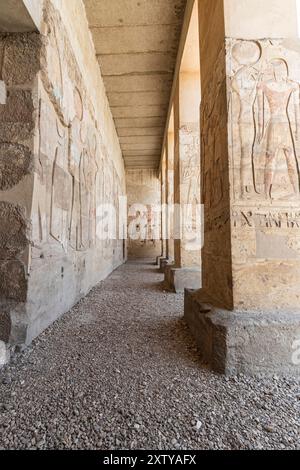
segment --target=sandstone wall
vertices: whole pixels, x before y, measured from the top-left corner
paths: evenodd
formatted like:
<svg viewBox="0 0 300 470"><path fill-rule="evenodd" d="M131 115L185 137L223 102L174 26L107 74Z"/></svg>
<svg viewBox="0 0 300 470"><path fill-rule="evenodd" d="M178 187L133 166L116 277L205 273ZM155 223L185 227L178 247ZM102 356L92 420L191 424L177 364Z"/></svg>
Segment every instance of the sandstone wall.
<svg viewBox="0 0 300 470"><path fill-rule="evenodd" d="M40 34L0 35L0 79L5 83L7 90L7 103L0 106L0 341L12 347L27 344L46 327L81 298L98 282L124 261L126 255L123 241L99 240L96 234L97 224L97 209L101 203L114 203L118 212L118 197L125 194L125 177L122 156L90 36L82 1L53 0L45 2L44 21Z"/></svg>
<svg viewBox="0 0 300 470"><path fill-rule="evenodd" d="M153 205L159 206L161 203L161 192L160 181L157 176L157 171L145 169L143 170L126 170L126 179L128 203L129 209L133 204L138 204L128 219L129 229L137 227L138 239L134 240L128 239L128 258L151 258L154 260L156 257L161 255L161 241L154 239L156 233L160 234L160 227L161 217L153 212L151 208ZM140 205L144 206L144 211Z"/></svg>

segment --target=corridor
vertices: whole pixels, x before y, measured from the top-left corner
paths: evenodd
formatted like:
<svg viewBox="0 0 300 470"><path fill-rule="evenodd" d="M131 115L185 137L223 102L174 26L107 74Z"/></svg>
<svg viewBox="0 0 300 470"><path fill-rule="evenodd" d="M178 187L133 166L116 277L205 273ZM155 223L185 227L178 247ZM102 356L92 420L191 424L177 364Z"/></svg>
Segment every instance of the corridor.
<svg viewBox="0 0 300 470"><path fill-rule="evenodd" d="M294 449L299 448L299 383L294 379L236 377L232 378L214 374L201 363L194 341L183 321L183 296L164 291L163 278L151 261L130 261L112 273L109 278L99 284L67 314L53 324L33 342L31 346L17 356L0 371L0 449L159 449Z"/></svg>

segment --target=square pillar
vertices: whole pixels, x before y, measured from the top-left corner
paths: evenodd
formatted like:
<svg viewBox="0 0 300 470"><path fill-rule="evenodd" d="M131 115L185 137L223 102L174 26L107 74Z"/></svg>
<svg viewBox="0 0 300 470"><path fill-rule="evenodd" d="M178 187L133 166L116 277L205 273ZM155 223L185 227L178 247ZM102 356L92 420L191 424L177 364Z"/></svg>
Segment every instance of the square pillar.
<svg viewBox="0 0 300 470"><path fill-rule="evenodd" d="M214 369L230 374L239 373L279 373L299 375L300 365L295 358L295 350L300 338L300 253L299 249L300 231L299 126L300 41L294 27L296 13L296 2L276 2L277 10L272 2L225 0L202 0L199 5L202 97L201 110L201 189L204 206L204 247L202 251L203 288L196 292L185 292L185 318L195 334L202 354ZM265 12L262 16L261 6Z"/></svg>
<svg viewBox="0 0 300 470"><path fill-rule="evenodd" d="M167 260L167 217L166 196L167 192L166 169L167 166L166 161L166 151L164 154L160 171L161 193L161 205L162 209L161 214L161 256L156 258L156 264L160 267L160 271L163 272L162 263Z"/></svg>
<svg viewBox="0 0 300 470"><path fill-rule="evenodd" d="M174 266L169 267L165 274L165 278L169 287L177 292L184 292L184 288L199 288L201 284L200 258L201 254L201 237L196 225L200 203L200 133L199 114L200 92L200 79L199 70L180 71L174 103L174 216L175 221L174 232L174 255L175 261Z"/></svg>
<svg viewBox="0 0 300 470"><path fill-rule="evenodd" d="M167 153L167 172L166 176L167 186L167 250L167 256L170 262L174 262L174 129L169 130L168 134Z"/></svg>

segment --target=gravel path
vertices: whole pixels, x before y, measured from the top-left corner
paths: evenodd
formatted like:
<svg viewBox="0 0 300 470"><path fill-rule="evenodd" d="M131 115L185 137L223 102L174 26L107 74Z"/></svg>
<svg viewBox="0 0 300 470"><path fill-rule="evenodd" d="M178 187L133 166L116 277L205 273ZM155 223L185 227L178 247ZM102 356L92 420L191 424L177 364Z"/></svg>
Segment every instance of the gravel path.
<svg viewBox="0 0 300 470"><path fill-rule="evenodd" d="M300 387L297 381L281 379L254 379L245 377L227 378L211 373L200 362L194 342L182 320L184 296L163 292L162 277L152 265L129 263L116 271L62 318L54 324L8 366L0 371L0 448L79 449L253 449L300 449L299 423Z"/></svg>

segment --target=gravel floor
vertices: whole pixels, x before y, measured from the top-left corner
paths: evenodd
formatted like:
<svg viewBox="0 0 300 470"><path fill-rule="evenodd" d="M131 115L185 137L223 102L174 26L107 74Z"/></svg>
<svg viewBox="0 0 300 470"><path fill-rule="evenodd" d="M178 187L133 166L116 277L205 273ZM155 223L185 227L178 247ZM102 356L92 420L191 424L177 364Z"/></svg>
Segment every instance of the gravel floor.
<svg viewBox="0 0 300 470"><path fill-rule="evenodd" d="M8 366L0 371L0 448L38 449L158 449L300 449L299 420L300 391L299 382L276 377L255 379L245 377L227 378L211 373L200 362L194 342L182 320L183 308L183 296L165 292L162 285L162 277L152 265L129 263L116 271L60 320L54 324Z"/></svg>

